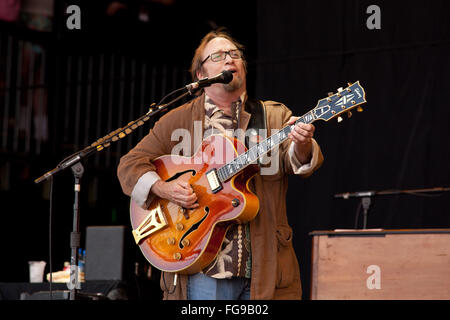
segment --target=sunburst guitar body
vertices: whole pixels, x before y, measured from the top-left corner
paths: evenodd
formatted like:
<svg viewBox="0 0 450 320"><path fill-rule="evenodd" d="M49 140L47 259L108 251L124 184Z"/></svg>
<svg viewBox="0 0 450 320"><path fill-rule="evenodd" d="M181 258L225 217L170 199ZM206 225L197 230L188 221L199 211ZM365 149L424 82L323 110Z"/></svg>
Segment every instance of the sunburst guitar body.
<svg viewBox="0 0 450 320"><path fill-rule="evenodd" d="M239 154L246 151L245 146L235 138L230 138L220 135L213 135L203 141L200 147L193 157L187 157L172 155L166 155L155 159L153 163L159 176L164 180L182 179L190 184L197 196L198 208L192 209L185 209L167 200L156 197L147 209L143 209L131 200L131 222L135 239L148 261L160 270L185 274L192 274L200 271L213 261L219 251L227 230L231 224L248 222L257 215L259 207L259 200L249 189L249 181L258 171L258 165L250 165L226 181L220 183L217 179L217 171L220 167L236 158Z"/></svg>

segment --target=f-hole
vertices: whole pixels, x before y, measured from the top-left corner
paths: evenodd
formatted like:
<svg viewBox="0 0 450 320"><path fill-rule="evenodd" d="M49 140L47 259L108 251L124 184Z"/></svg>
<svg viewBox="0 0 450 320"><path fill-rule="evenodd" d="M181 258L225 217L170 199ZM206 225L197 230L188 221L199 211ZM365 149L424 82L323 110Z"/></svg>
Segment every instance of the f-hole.
<svg viewBox="0 0 450 320"><path fill-rule="evenodd" d="M198 229L201 224L207 217L209 213L209 207L205 207L204 209L205 211L205 215L196 223L191 226L181 238L179 242L179 246L182 250L184 247L184 246L182 243L183 240L191 233Z"/></svg>
<svg viewBox="0 0 450 320"><path fill-rule="evenodd" d="M183 171L177 173L173 176L166 180L166 182L169 182L174 180L186 173L191 172L192 172L192 176L195 176L196 175L196 171L192 169L187 170Z"/></svg>

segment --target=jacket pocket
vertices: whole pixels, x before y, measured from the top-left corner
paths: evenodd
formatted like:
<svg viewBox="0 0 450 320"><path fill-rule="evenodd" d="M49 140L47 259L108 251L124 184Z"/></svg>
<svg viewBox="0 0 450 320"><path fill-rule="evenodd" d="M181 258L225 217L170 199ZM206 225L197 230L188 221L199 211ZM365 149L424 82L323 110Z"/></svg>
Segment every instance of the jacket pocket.
<svg viewBox="0 0 450 320"><path fill-rule="evenodd" d="M295 270L293 261L292 234L292 228L286 225L281 225L277 227L276 235L278 242L277 269L277 288L284 288L289 286L293 282Z"/></svg>

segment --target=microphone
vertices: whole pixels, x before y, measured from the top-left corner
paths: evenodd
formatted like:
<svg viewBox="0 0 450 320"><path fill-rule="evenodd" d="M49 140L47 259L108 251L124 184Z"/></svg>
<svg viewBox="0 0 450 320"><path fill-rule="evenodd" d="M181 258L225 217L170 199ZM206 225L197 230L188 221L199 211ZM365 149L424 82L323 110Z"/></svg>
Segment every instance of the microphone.
<svg viewBox="0 0 450 320"><path fill-rule="evenodd" d="M375 191L363 191L361 192L357 192L349 193L349 192L337 194L334 195L334 198L341 198L346 200L350 198L351 197L370 197L376 195L377 192Z"/></svg>
<svg viewBox="0 0 450 320"><path fill-rule="evenodd" d="M218 83L222 83L226 84L232 81L233 77L232 72L233 71L225 70L223 71L217 75L211 78L206 77L199 80L188 85L186 85L187 90L192 94L194 92L202 88L210 86L211 84Z"/></svg>

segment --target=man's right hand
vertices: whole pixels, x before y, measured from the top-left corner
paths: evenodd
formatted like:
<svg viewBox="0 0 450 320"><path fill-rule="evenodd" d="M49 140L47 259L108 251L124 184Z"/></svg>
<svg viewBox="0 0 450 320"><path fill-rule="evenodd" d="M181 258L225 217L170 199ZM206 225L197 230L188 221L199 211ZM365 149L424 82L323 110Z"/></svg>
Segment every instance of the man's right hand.
<svg viewBox="0 0 450 320"><path fill-rule="evenodd" d="M179 205L184 208L189 209L193 209L199 207L199 203L196 203L197 197L189 183L178 179L168 182L160 180L156 181L151 188L151 192L157 196Z"/></svg>

